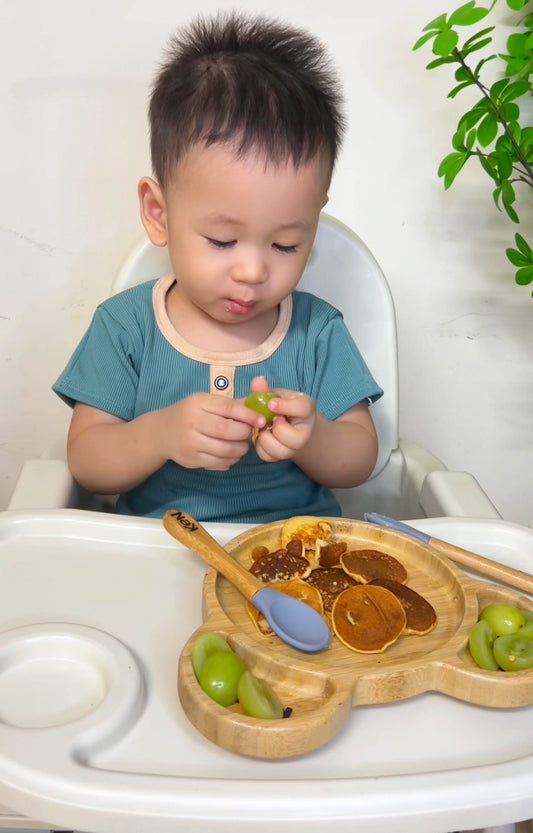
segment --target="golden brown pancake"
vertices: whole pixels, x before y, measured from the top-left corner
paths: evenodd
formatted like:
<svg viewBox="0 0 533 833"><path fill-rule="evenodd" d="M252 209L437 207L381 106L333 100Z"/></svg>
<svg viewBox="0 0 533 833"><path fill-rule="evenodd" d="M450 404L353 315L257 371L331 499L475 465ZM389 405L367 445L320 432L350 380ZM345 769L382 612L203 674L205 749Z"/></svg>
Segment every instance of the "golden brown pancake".
<svg viewBox="0 0 533 833"><path fill-rule="evenodd" d="M380 653L397 640L406 626L406 615L402 605L393 593L379 586L367 584L354 586L343 591L334 602L331 616L332 626L337 637L351 650L364 653Z"/></svg>
<svg viewBox="0 0 533 833"><path fill-rule="evenodd" d="M322 599L324 610L327 614L331 612L334 602L341 592L351 586L356 585L356 581L342 570L335 568L317 568L312 571L306 580L307 584L311 585L319 591Z"/></svg>
<svg viewBox="0 0 533 833"><path fill-rule="evenodd" d="M324 613L322 601L320 594L317 589L301 579L294 579L294 580L278 582L275 585L275 589L293 597L307 604L317 611L321 616ZM262 635L269 636L274 634L263 614L254 607L251 602L247 602L247 610L258 630Z"/></svg>
<svg viewBox="0 0 533 833"><path fill-rule="evenodd" d="M378 578L388 578L402 584L406 583L408 577L404 566L394 557L376 550L362 549L363 550L352 551L342 554L340 558L341 564L344 570L359 582L366 583Z"/></svg>
<svg viewBox="0 0 533 833"><path fill-rule="evenodd" d="M282 527L281 536L281 541L282 547L285 547L290 540L298 540L302 541L306 549L314 550L316 545L316 540L328 540L332 533L332 526L329 521L312 516L296 516L285 521Z"/></svg>
<svg viewBox="0 0 533 833"><path fill-rule="evenodd" d="M318 566L322 568L333 568L331 567L341 568L340 556L347 550L347 543L344 541L327 543L319 540L316 547L316 561Z"/></svg>
<svg viewBox="0 0 533 833"><path fill-rule="evenodd" d="M427 600L410 587L388 579L375 579L369 584L371 585L383 587L393 593L401 603L406 613L406 622L405 633L422 635L430 632L436 626L437 616L435 610Z"/></svg>
<svg viewBox="0 0 533 833"><path fill-rule="evenodd" d="M293 554L283 547L282 549L258 557L252 564L250 568L250 572L264 583L268 583L286 581L297 578L306 578L311 571L311 565L309 561L305 556Z"/></svg>

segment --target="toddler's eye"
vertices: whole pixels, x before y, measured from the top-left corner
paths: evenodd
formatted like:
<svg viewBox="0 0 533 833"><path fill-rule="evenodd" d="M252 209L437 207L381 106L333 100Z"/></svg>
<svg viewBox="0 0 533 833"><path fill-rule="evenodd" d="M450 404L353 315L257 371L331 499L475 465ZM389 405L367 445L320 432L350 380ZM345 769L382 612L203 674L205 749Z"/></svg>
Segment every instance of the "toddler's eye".
<svg viewBox="0 0 533 833"><path fill-rule="evenodd" d="M297 251L297 247L296 245L286 246L282 246L284 245L274 243L273 246L278 252L283 253L293 253Z"/></svg>
<svg viewBox="0 0 533 833"><path fill-rule="evenodd" d="M229 248L234 245L236 241L222 241L211 238L206 238L209 244L210 245L218 249L225 249Z"/></svg>

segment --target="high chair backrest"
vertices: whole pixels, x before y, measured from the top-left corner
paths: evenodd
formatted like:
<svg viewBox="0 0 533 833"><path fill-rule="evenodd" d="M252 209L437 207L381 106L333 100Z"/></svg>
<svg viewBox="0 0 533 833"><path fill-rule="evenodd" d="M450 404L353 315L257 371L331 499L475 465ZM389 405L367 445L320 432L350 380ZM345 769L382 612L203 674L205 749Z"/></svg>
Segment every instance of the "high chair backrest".
<svg viewBox="0 0 533 833"><path fill-rule="evenodd" d="M383 397L370 407L379 438L379 453L373 476L377 475L386 465L391 453L398 445L398 379L396 323L393 301L385 276L372 254L359 237L347 227L327 214L322 213L311 257L298 287L323 298L342 312L346 324L374 377L385 392ZM119 270L112 286L112 295L145 281L164 276L170 272L167 249L154 246L146 239L134 249Z"/></svg>

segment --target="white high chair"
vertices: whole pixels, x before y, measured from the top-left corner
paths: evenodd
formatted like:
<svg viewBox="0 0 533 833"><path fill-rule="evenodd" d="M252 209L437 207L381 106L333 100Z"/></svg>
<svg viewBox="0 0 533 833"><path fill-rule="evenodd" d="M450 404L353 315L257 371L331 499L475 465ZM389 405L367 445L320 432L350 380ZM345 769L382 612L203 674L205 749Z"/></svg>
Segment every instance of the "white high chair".
<svg viewBox="0 0 533 833"><path fill-rule="evenodd" d="M379 457L370 480L356 489L339 490L337 494L345 516L361 519L365 511L374 511L401 519L445 516L487 518L500 518L499 514L472 474L448 470L440 460L414 442L398 437L398 382L396 326L394 308L388 284L378 264L364 243L349 229L328 215L322 214L313 252L299 288L320 295L342 311L347 325L372 372L386 393L371 409L379 439ZM110 510L109 501L92 502L73 482L63 457L57 454L48 459L30 460L24 466L9 505L9 509L46 509L78 506ZM112 295L138 283L163 276L170 271L167 252L144 241L132 251L119 271L110 290ZM8 825L35 829L43 827L26 819L9 816ZM491 833L512 833L514 824L490 829ZM0 806L0 826L5 823Z"/></svg>
<svg viewBox="0 0 533 833"><path fill-rule="evenodd" d="M298 287L320 296L342 311L346 323L377 382L385 391L384 396L370 408L379 437L379 455L372 477L358 488L337 490L337 495L345 517L362 518L365 512L377 512L400 519L448 516L479 517L501 517L473 476L467 472L449 471L441 461L414 442L398 436L398 378L396 325L394 307L388 284L376 260L360 238L344 225L326 214L322 214L311 258ZM89 497L73 483L64 460L64 437L60 453L52 452L49 459L31 460L24 464L9 505L10 509L58 508L77 506L107 509L112 508L112 500ZM129 254L111 286L111 295L139 283L168 274L170 268L166 249L158 248L145 239Z"/></svg>

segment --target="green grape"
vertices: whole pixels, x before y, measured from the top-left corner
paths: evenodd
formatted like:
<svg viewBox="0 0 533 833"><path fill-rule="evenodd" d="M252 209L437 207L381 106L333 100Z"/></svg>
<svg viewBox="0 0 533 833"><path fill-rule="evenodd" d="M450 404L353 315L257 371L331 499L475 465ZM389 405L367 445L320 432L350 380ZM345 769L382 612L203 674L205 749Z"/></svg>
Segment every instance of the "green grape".
<svg viewBox="0 0 533 833"><path fill-rule="evenodd" d="M245 399L245 405L249 408L264 416L266 420L267 424L272 424L275 414L269 409L268 404L271 399L275 398L279 398L279 394L274 391L260 391L258 392L253 392Z"/></svg>
<svg viewBox="0 0 533 833"><path fill-rule="evenodd" d="M203 691L215 701L223 706L229 706L236 702L239 681L246 668L244 662L235 652L223 650L214 652L206 658L199 675L199 683Z"/></svg>
<svg viewBox="0 0 533 833"><path fill-rule="evenodd" d="M532 640L533 640L533 620L527 620L525 624L518 629L517 636L522 638L526 638Z"/></svg>
<svg viewBox="0 0 533 833"><path fill-rule="evenodd" d="M469 649L475 663L481 668L485 670L498 670L498 664L495 659L492 648L495 636L488 622L484 620L479 620L473 628L470 634L469 641Z"/></svg>
<svg viewBox="0 0 533 833"><path fill-rule="evenodd" d="M268 683L264 680L253 675L249 671L245 671L240 678L238 688L238 699L245 714L254 717L264 719L282 719L285 711L277 695Z"/></svg>
<svg viewBox="0 0 533 833"><path fill-rule="evenodd" d="M533 667L533 641L516 635L498 636L493 645L494 656L500 667L507 672L525 670Z"/></svg>
<svg viewBox="0 0 533 833"><path fill-rule="evenodd" d="M498 603L490 605L483 610L479 619L487 621L494 632L497 636L511 635L516 633L520 627L525 624L526 620L522 612L515 607L509 605Z"/></svg>
<svg viewBox="0 0 533 833"><path fill-rule="evenodd" d="M192 658L193 666L196 677L199 679L199 675L207 657L217 651L224 651L231 652L232 649L224 638L215 632L204 632L197 637L193 645Z"/></svg>

